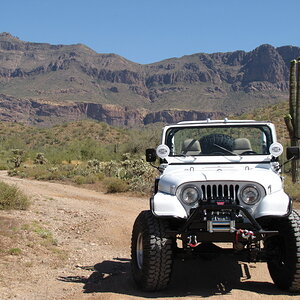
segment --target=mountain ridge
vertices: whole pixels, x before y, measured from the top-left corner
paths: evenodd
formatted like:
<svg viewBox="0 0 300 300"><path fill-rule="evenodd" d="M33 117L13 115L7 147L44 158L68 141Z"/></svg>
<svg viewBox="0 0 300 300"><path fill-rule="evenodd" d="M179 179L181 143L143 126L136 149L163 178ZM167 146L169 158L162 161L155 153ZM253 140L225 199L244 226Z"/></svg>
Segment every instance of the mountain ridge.
<svg viewBox="0 0 300 300"><path fill-rule="evenodd" d="M246 112L254 108L266 106L284 101L288 99L289 61L300 56L300 48L295 46L283 46L275 48L271 45L264 44L248 52L240 50L231 52L203 53L197 53L177 58L172 58L149 64L140 65L116 54L100 54L82 44L68 45L53 45L45 43L35 43L22 41L8 33L0 33L0 99L5 107L5 114L10 114L12 120L14 114L12 109L8 110L7 99L13 99L11 103L31 101L42 104L39 106L46 109L45 102L58 106L70 107L74 104L79 105L86 103L94 104L95 109L101 105L114 105L113 111L119 110L130 111L141 110L140 114L144 116L144 111L154 114L164 116L163 111L180 111L184 112L193 111L208 115L213 113L226 115ZM41 119L39 123L45 122Z"/></svg>

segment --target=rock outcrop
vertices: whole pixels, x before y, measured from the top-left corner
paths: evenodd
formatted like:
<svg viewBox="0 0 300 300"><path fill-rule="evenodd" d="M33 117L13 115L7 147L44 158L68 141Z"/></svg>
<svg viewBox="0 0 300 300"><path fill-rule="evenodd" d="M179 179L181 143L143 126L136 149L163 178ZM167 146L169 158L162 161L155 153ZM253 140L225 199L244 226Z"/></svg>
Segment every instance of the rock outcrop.
<svg viewBox="0 0 300 300"><path fill-rule="evenodd" d="M105 105L94 103L76 103L63 105L59 105L46 103L42 103L32 100L17 99L17 98L0 95L0 120L4 121L17 122L33 125L48 126L60 123L82 120L88 118L107 123L114 126L120 126L133 127L157 122L174 123L184 120L197 120L209 118L217 118L224 117L224 113L190 111L174 110L170 110L154 112L150 112L144 109L130 109L114 105Z"/></svg>

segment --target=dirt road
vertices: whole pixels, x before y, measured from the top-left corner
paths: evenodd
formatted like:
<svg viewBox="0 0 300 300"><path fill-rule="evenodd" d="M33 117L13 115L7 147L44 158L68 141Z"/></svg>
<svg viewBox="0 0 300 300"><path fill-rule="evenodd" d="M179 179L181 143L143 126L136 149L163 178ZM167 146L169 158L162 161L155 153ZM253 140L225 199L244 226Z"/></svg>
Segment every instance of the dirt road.
<svg viewBox="0 0 300 300"><path fill-rule="evenodd" d="M300 295L296 295L285 293L276 289L273 285L265 264L241 264L232 257L228 256L222 256L212 261L195 260L189 261L175 261L172 283L168 290L160 293L143 293L136 289L130 275L130 239L132 226L135 218L140 211L148 208L148 199L135 198L124 195L111 195L66 185L8 177L5 172L0 172L0 180L17 185L32 198L32 204L29 210L23 211L0 212L0 220L16 224L15 233L21 237L18 241L18 247L23 250L21 255L0 255L0 299L107 299L111 300L134 299L183 299L187 300L204 298L215 299L300 299ZM34 228L42 227L52 234L55 241L51 247L33 239L33 233L27 228Z"/></svg>

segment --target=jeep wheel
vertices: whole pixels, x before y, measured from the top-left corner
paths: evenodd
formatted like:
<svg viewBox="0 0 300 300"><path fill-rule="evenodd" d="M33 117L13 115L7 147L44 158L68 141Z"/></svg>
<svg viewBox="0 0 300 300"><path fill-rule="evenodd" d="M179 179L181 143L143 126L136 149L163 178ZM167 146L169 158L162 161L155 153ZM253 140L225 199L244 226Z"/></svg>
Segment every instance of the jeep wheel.
<svg viewBox="0 0 300 300"><path fill-rule="evenodd" d="M294 210L290 215L290 216L282 221L278 222L278 226L275 230L279 230L279 235L270 238L266 240L266 246L268 261L268 266L269 272L276 286L281 289L293 291L300 291L300 217Z"/></svg>
<svg viewBox="0 0 300 300"><path fill-rule="evenodd" d="M153 215L151 211L142 211L135 221L132 234L131 249L131 265L133 277L139 288L148 291L156 291L166 288L170 280L173 259L172 258L172 239L167 237L166 232L168 225L167 220L158 219Z"/></svg>

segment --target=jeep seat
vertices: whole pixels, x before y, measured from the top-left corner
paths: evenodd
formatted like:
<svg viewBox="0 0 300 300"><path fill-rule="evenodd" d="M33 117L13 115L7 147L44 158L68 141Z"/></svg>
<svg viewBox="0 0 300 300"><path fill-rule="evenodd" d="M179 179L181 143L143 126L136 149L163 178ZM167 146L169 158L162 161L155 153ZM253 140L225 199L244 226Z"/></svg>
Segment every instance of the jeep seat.
<svg viewBox="0 0 300 300"><path fill-rule="evenodd" d="M195 139L187 139L182 143L181 153L185 155L199 155L201 151L201 149L199 141Z"/></svg>
<svg viewBox="0 0 300 300"><path fill-rule="evenodd" d="M241 154L246 151L252 151L251 145L250 141L246 138L236 138L234 142L234 153Z"/></svg>

